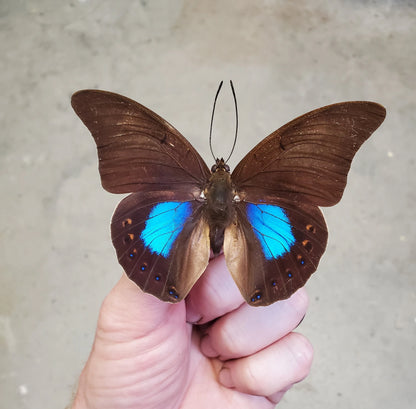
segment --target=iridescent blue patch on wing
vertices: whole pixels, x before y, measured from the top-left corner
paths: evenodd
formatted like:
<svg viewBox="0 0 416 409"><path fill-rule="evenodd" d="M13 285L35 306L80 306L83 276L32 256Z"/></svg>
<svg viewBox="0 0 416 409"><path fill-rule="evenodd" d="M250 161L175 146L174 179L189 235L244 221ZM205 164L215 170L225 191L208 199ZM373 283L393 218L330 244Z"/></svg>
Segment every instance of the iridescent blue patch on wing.
<svg viewBox="0 0 416 409"><path fill-rule="evenodd" d="M278 258L290 251L291 246L296 242L292 232L292 228L290 222L283 209L278 206L265 204L253 204L249 203L247 206L247 217L253 228L255 234L261 244L264 255L267 260Z"/></svg>
<svg viewBox="0 0 416 409"><path fill-rule="evenodd" d="M182 230L187 219L192 214L192 207L190 202L164 202L156 205L152 208L146 221L145 227L140 236L145 245L150 251L166 258L169 254L174 243L177 237Z"/></svg>

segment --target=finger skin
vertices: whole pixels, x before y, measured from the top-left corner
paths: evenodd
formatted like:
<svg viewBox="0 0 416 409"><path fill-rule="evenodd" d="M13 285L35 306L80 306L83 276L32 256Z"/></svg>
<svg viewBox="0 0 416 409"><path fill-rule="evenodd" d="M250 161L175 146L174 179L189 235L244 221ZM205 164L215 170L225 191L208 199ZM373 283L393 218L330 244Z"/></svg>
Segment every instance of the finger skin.
<svg viewBox="0 0 416 409"><path fill-rule="evenodd" d="M201 349L204 354L209 357L218 357L222 360L234 359L246 356L257 352L280 339L296 328L299 322L305 314L308 306L308 298L305 289L300 289L288 299L278 302L266 307L252 307L245 303L237 309L222 317L214 323L206 330L206 334L201 341Z"/></svg>
<svg viewBox="0 0 416 409"><path fill-rule="evenodd" d="M253 308L244 303L233 282L222 295L231 295L231 301L226 306L224 316L217 319L214 324L223 322L224 327L230 326L227 331L219 331L215 336L225 345L222 358L208 358L201 350L201 327L213 327L212 323L191 326L185 319L185 303L169 304L143 292L124 275L106 298L101 309L93 349L81 376L73 408L82 409L93 408L168 408L211 408L272 409L290 387L305 376L309 370L312 353L311 346L308 357L307 347L301 348L303 336L294 333L284 336L285 331L289 332L304 308L301 302L291 304L295 298L276 307ZM240 340L233 341L240 358L223 361L234 349L220 339L226 334L233 334L232 325L246 327ZM220 299L212 302L208 299L194 300L196 305L201 307L206 317L215 317L224 309ZM267 345L260 351L258 342L264 335ZM220 258L216 269L229 276L228 271L222 267ZM218 295L214 285L206 294L213 290ZM254 346L249 346L250 336ZM304 346L309 344L304 340Z"/></svg>
<svg viewBox="0 0 416 409"><path fill-rule="evenodd" d="M202 324L222 316L227 313L237 308L245 302L231 276L226 266L224 256L221 255L211 260L206 270L194 286L186 300L188 322Z"/></svg>
<svg viewBox="0 0 416 409"><path fill-rule="evenodd" d="M103 302L100 312L93 349L81 375L74 408L92 407L101 409L155 407L179 407L178 402L189 384L190 348L192 327L185 320L185 302L174 304L164 303L153 296L144 293L124 274Z"/></svg>
<svg viewBox="0 0 416 409"><path fill-rule="evenodd" d="M171 315L176 316L179 312L178 325L185 313L183 303L171 304L162 302L153 296L141 291L135 283L128 278L126 274L122 274L120 280L105 298L101 307L99 319L99 329L108 336L122 337L118 341L122 342L139 337L161 327L166 320L166 317ZM146 314L139 314L140 311L146 311Z"/></svg>
<svg viewBox="0 0 416 409"><path fill-rule="evenodd" d="M247 357L229 361L225 363L219 375L219 380L223 385L237 390L244 393L263 396L272 396L285 390L293 384L302 380L308 375L312 363L313 353L313 348L309 341L302 335L298 333L290 333L282 339L259 352L253 355Z"/></svg>

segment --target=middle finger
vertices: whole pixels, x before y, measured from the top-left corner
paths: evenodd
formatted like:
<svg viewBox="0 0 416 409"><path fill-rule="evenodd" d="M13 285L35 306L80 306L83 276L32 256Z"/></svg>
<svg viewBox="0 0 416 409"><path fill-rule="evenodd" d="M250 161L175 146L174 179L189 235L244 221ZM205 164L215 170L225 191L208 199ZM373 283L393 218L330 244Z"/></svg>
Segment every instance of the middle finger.
<svg viewBox="0 0 416 409"><path fill-rule="evenodd" d="M302 287L288 299L280 301L266 307L252 307L245 303L235 310L220 318L207 329L206 334L201 341L201 349L204 354L209 357L217 357L223 360L238 358L252 354L260 350L282 338L296 327L305 315L308 303L308 298L306 292Z"/></svg>

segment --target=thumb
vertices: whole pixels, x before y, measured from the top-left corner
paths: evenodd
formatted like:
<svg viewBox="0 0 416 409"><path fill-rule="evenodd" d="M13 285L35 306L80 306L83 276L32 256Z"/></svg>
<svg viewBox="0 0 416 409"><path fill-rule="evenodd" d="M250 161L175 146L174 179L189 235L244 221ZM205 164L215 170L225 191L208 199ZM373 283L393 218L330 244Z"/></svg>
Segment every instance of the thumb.
<svg viewBox="0 0 416 409"><path fill-rule="evenodd" d="M183 328L186 324L185 313L186 315L185 304L183 301L176 304L170 304L162 301L151 295L145 293L132 281L124 273L116 285L106 297L101 307L97 327L97 336L105 336L109 341L122 342L143 337L162 327L167 326L172 327L172 332L176 329Z"/></svg>
<svg viewBox="0 0 416 409"><path fill-rule="evenodd" d="M174 304L167 304L145 293L124 274L105 299L100 311L93 348L81 375L74 407L115 408L131 408L135 402L137 407L169 407L169 403L178 397L183 389L187 379L191 336L191 325L185 322L185 301Z"/></svg>

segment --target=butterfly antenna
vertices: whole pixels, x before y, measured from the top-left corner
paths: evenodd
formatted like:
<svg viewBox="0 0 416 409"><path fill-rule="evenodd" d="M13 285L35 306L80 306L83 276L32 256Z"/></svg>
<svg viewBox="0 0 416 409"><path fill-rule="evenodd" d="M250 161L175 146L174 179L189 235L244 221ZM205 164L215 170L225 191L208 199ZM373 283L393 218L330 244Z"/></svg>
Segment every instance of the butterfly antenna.
<svg viewBox="0 0 416 409"><path fill-rule="evenodd" d="M211 119L210 127L209 140L209 144L211 153L214 159L214 161L217 159L215 155L214 154L212 147L212 131L214 115L216 104L218 96L223 84L223 81L221 81L219 85L218 89L215 96L212 112Z"/></svg>
<svg viewBox="0 0 416 409"><path fill-rule="evenodd" d="M234 150L236 143L237 139L238 127L238 114L237 101L235 92L233 84L233 83L230 79L230 84L233 96L235 108L236 122L235 133L233 145L230 153L228 157L225 161L225 163L227 163L231 156Z"/></svg>

